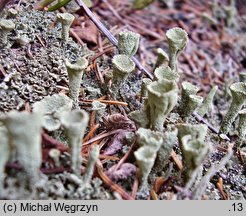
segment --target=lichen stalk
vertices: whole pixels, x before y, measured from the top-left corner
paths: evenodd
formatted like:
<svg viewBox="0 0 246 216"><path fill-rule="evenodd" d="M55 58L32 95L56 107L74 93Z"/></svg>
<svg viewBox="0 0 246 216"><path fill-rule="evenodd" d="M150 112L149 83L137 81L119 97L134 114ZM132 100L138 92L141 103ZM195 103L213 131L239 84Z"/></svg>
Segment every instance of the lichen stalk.
<svg viewBox="0 0 246 216"><path fill-rule="evenodd" d="M232 101L228 111L221 124L220 133L225 134L227 134L229 131L233 122L234 122L246 99L246 84L241 82L239 82L231 85L230 88L232 96Z"/></svg>
<svg viewBox="0 0 246 216"><path fill-rule="evenodd" d="M87 113L83 110L74 110L70 112L64 112L62 115L60 120L62 125L63 126L68 140L68 144L71 150L71 154L72 168L74 172L78 175L80 175L80 168L82 160L81 152L82 148L82 139L88 123L89 119L89 117Z"/></svg>
<svg viewBox="0 0 246 216"><path fill-rule="evenodd" d="M67 59L65 63L67 69L69 82L69 96L73 101L73 106L74 108L78 108L78 100L82 78L84 71L88 65L88 61L84 58L80 58L75 64L71 64Z"/></svg>

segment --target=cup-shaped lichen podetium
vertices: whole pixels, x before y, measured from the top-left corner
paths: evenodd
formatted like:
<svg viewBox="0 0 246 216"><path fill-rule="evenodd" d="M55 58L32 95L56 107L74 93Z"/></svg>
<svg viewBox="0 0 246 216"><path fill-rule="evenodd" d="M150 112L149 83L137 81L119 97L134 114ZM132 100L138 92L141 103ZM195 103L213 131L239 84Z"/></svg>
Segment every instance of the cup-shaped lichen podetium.
<svg viewBox="0 0 246 216"><path fill-rule="evenodd" d="M198 124L194 125L188 124L179 124L178 126L177 124L178 132L178 139L180 144L183 136L190 135L193 137L202 141L204 141L205 137L207 133L207 126L203 124Z"/></svg>
<svg viewBox="0 0 246 216"><path fill-rule="evenodd" d="M69 83L69 96L73 101L73 106L74 108L78 108L78 100L82 78L84 71L88 65L88 61L84 58L82 57L74 64L70 63L67 59L65 62L66 68L67 68Z"/></svg>
<svg viewBox="0 0 246 216"><path fill-rule="evenodd" d="M246 109L242 109L239 113L239 118L238 131L238 135L241 140L245 139L246 131Z"/></svg>
<svg viewBox="0 0 246 216"><path fill-rule="evenodd" d="M243 71L239 73L239 82L242 82L246 83L246 71Z"/></svg>
<svg viewBox="0 0 246 216"><path fill-rule="evenodd" d="M227 113L222 122L221 126L220 131L222 134L226 134L229 132L231 125L234 121L242 107L246 99L246 83L240 82L239 82L231 85L230 88L232 97L232 101L229 109Z"/></svg>
<svg viewBox="0 0 246 216"><path fill-rule="evenodd" d="M42 115L42 125L45 129L49 131L53 131L59 129L60 125L60 121L59 117L63 111L70 111L72 108L73 102L70 98L63 94L55 94L51 96L47 96L40 101L34 103L33 106L33 110L31 110L35 113L38 113Z"/></svg>
<svg viewBox="0 0 246 216"><path fill-rule="evenodd" d="M113 79L112 90L113 92L117 92L122 84L125 80L135 69L135 63L126 55L115 55L113 58L112 62L113 68Z"/></svg>
<svg viewBox="0 0 246 216"><path fill-rule="evenodd" d="M155 65L155 69L161 66L161 65L166 66L168 65L169 61L169 57L168 55L163 49L159 48L157 50L157 59Z"/></svg>
<svg viewBox="0 0 246 216"><path fill-rule="evenodd" d="M162 131L163 125L164 122L167 116L172 110L177 103L178 94L177 96L178 88L176 84L176 83L165 79L161 79L163 80L156 81L147 86L148 92L148 102L150 110L150 128L153 130Z"/></svg>
<svg viewBox="0 0 246 216"><path fill-rule="evenodd" d="M186 46L188 42L188 35L186 31L181 28L177 27L170 29L166 32L166 35L169 47L169 65L171 69L177 71L177 59L179 55L184 49Z"/></svg>
<svg viewBox="0 0 246 216"><path fill-rule="evenodd" d="M154 169L155 172L159 172L163 170L166 165L168 164L170 155L174 145L176 143L177 139L177 129L173 130L175 131L168 131L163 134L163 142L159 149L158 154L157 152L157 157L155 162Z"/></svg>
<svg viewBox="0 0 246 216"><path fill-rule="evenodd" d="M160 147L163 142L163 140L162 133L156 131L152 131L149 129L141 128L140 127L136 133L138 138L137 137L137 142L139 146L145 146L153 148L156 152L158 151Z"/></svg>
<svg viewBox="0 0 246 216"><path fill-rule="evenodd" d="M92 177L93 173L94 167L98 159L100 150L98 145L92 145L89 158L88 159L87 167L86 168L86 172L84 176L83 175L84 184L85 184L89 183Z"/></svg>
<svg viewBox="0 0 246 216"><path fill-rule="evenodd" d="M17 159L23 167L29 178L30 186L32 188L34 184L38 179L39 175L39 169L41 165L42 160L41 145L41 126L42 122L41 115L36 113L20 112L15 111L11 111L5 116L0 119L8 130L9 141L10 145L16 149Z"/></svg>
<svg viewBox="0 0 246 216"><path fill-rule="evenodd" d="M70 26L71 26L75 18L72 14L66 13L58 13L57 16L58 21L60 21L62 25L62 28L61 37L65 42L68 41L69 35Z"/></svg>
<svg viewBox="0 0 246 216"><path fill-rule="evenodd" d="M118 45L119 53L122 54L126 55L130 57L131 57L136 54L137 51L139 46L140 35L137 33L132 32L127 30L126 30L119 33Z"/></svg>
<svg viewBox="0 0 246 216"><path fill-rule="evenodd" d="M187 110L187 104L191 101L189 100L194 99L189 97L192 95L196 95L197 91L198 93L199 88L188 82L184 81L183 83L182 81L181 87L182 91L181 92L181 99L180 104L178 109L179 115L183 117L187 116L187 112L191 113L190 112L190 110Z"/></svg>
<svg viewBox="0 0 246 216"><path fill-rule="evenodd" d="M156 68L154 72L154 80L166 79L172 81L178 81L178 80L180 76L178 73L173 70L168 66L161 66L157 68Z"/></svg>
<svg viewBox="0 0 246 216"><path fill-rule="evenodd" d="M201 96L195 95L189 95L189 99L187 100L186 107L182 109L182 113L181 111L180 116L183 118L188 118L193 112L194 111L195 111L197 107L201 105L203 101L203 98Z"/></svg>
<svg viewBox="0 0 246 216"><path fill-rule="evenodd" d="M72 111L63 113L60 118L61 123L65 131L68 140L68 144L70 148L71 155L72 167L73 171L78 175L80 175L80 168L82 160L81 154L82 144L82 139L88 123L89 119L89 117L87 113L83 110L74 110Z"/></svg>
<svg viewBox="0 0 246 216"><path fill-rule="evenodd" d="M5 175L4 170L5 172L5 166L8 160L9 160L11 148L8 141L8 136L7 129L3 126L0 125L0 197L1 199L4 195L3 191L4 185L4 181Z"/></svg>
<svg viewBox="0 0 246 216"><path fill-rule="evenodd" d="M147 180L153 166L156 158L156 150L152 148L147 146L143 146L136 151L134 153L136 160L138 166L140 170L140 174L139 178L140 184L140 190L146 187L147 185Z"/></svg>
<svg viewBox="0 0 246 216"><path fill-rule="evenodd" d="M8 36L9 32L13 30L15 28L15 24L10 20L2 19L0 21L0 47L1 47L5 46L8 42Z"/></svg>
<svg viewBox="0 0 246 216"><path fill-rule="evenodd" d="M178 130L178 139L181 150L182 151L182 155L185 167L184 174L185 172L185 179L187 182L190 177L192 172L200 165L201 165L210 148L209 149L209 145L204 143L204 140L207 133L207 126L203 124L192 125L190 124L181 124L177 126Z"/></svg>
<svg viewBox="0 0 246 216"><path fill-rule="evenodd" d="M181 149L183 160L185 166L185 170L184 175L185 173L185 178L186 182L189 180L193 172L196 168L202 169L202 165L204 161L208 155L210 149L208 144L201 140L195 138L190 135L185 135L187 136L183 136L181 140Z"/></svg>

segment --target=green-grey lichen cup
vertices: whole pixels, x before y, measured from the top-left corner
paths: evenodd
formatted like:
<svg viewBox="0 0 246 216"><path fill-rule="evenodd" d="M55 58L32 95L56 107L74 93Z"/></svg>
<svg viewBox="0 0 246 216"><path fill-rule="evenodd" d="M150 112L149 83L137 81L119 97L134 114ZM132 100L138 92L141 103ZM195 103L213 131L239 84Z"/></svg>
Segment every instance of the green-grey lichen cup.
<svg viewBox="0 0 246 216"><path fill-rule="evenodd" d="M15 27L15 23L14 25L13 21L4 19L0 19L0 47L1 47L5 46L8 42L8 36L9 32L13 30Z"/></svg>
<svg viewBox="0 0 246 216"><path fill-rule="evenodd" d="M82 139L84 135L89 119L89 115L83 110L74 110L72 111L63 113L60 118L61 123L64 128L68 140L68 144L70 148L71 152L72 170L78 175L80 175L80 168L82 160L81 152L82 146Z"/></svg>
<svg viewBox="0 0 246 216"><path fill-rule="evenodd" d="M83 57L73 64L66 60L65 63L67 69L69 82L69 97L73 100L73 104L74 108L78 108L78 100L82 78L84 71L88 65L88 61Z"/></svg>
<svg viewBox="0 0 246 216"><path fill-rule="evenodd" d="M136 54L137 51L139 46L140 36L139 34L131 31L126 30L119 33L118 46L119 53L122 54L126 55L130 57L131 57Z"/></svg>
<svg viewBox="0 0 246 216"><path fill-rule="evenodd" d="M145 146L144 146L135 151L134 153L136 160L138 166L140 170L140 174L139 178L140 184L140 191L143 187L144 189L147 185L147 183L148 177L154 164L156 157L156 151L152 148Z"/></svg>
<svg viewBox="0 0 246 216"><path fill-rule="evenodd" d="M163 124L167 116L172 110L177 103L178 96L177 91L178 93L178 88L175 82L170 81L165 79L161 79L163 80L156 81L147 86L148 92L148 102L150 110L150 128L154 130L161 131L162 131L163 127Z"/></svg>
<svg viewBox="0 0 246 216"><path fill-rule="evenodd" d="M112 61L113 71L113 76L112 91L115 95L116 93L127 78L135 69L135 64L127 55L121 54L123 55L116 55L114 56Z"/></svg>
<svg viewBox="0 0 246 216"><path fill-rule="evenodd" d="M10 145L16 149L17 159L23 167L29 178L30 182L30 186L33 190L34 183L39 179L39 169L41 165L42 161L41 142L41 123L42 125L41 115L37 113L29 113L25 111L22 112L12 111L5 116L0 119L8 130L9 141Z"/></svg>
<svg viewBox="0 0 246 216"><path fill-rule="evenodd" d="M229 109L221 124L220 132L223 134L227 134L229 131L232 124L236 118L244 103L246 99L246 83L240 82L239 82L231 85L230 88L232 97L232 101Z"/></svg>
<svg viewBox="0 0 246 216"><path fill-rule="evenodd" d="M178 73L173 70L168 66L161 66L157 68L156 68L154 72L154 80L158 80L157 81L162 79L166 79L172 81L178 81L178 80L180 76Z"/></svg>
<svg viewBox="0 0 246 216"><path fill-rule="evenodd" d="M177 71L177 59L179 55L184 49L186 46L188 42L188 35L186 31L181 28L177 27L170 29L166 32L166 35L169 47L169 65L171 69Z"/></svg>
<svg viewBox="0 0 246 216"><path fill-rule="evenodd" d="M62 27L61 38L66 42L68 41L69 35L69 31L72 24L75 18L72 14L66 13L58 13L57 16L58 21L60 21L62 25Z"/></svg>
<svg viewBox="0 0 246 216"><path fill-rule="evenodd" d="M169 57L168 55L163 49L159 48L157 50L157 59L155 65L155 69L161 66L168 66L169 62Z"/></svg>
<svg viewBox="0 0 246 216"><path fill-rule="evenodd" d="M59 129L61 125L60 122L60 116L62 112L66 111L70 111L72 108L73 102L70 98L63 94L53 94L55 95L45 97L44 99L33 104L33 112L36 113L40 113L42 116L42 125L45 129L49 131L53 131Z"/></svg>
<svg viewBox="0 0 246 216"><path fill-rule="evenodd" d="M182 154L183 161L185 166L184 175L185 173L185 179L186 183L189 180L191 176L193 171L202 164L208 153L210 149L209 145L204 143L204 140L207 133L207 126L203 124L192 125L190 124L181 124L177 126L178 130L178 139Z"/></svg>

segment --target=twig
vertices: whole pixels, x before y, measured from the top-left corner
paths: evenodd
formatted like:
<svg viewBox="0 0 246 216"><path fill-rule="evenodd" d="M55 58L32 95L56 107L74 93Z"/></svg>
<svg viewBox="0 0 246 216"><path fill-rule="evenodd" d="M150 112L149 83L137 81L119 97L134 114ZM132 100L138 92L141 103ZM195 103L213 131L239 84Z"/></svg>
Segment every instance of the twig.
<svg viewBox="0 0 246 216"><path fill-rule="evenodd" d="M83 102L88 102L92 103L93 101L97 101L111 105L117 105L124 106L128 106L128 104L126 102L116 101L107 100L99 99L94 100L82 99Z"/></svg>
<svg viewBox="0 0 246 216"><path fill-rule="evenodd" d="M93 135L98 128L99 128L100 124L95 124L97 125L94 125L86 136L83 140L83 142L85 142L92 137L93 137Z"/></svg>
<svg viewBox="0 0 246 216"><path fill-rule="evenodd" d="M80 7L82 7L87 15L92 21L105 35L114 46L118 47L118 42L117 40L105 26L99 21L91 11L85 4L82 0L76 0L76 1ZM151 79L153 79L153 75L145 68L142 65L135 57L132 57L132 59L135 63L139 70L144 73Z"/></svg>
<svg viewBox="0 0 246 216"><path fill-rule="evenodd" d="M127 159L130 155L133 150L134 147L137 139L135 137L135 139L132 144L129 150L121 159L116 166L114 170L118 170L121 166Z"/></svg>
<svg viewBox="0 0 246 216"><path fill-rule="evenodd" d="M172 150L170 156L171 156L173 160L176 164L179 170L182 170L183 169L183 165L182 162L178 157L174 150Z"/></svg>
<svg viewBox="0 0 246 216"><path fill-rule="evenodd" d="M106 137L110 136L119 132L123 130L121 129L117 129L119 130L116 130L109 132L101 134L100 134L97 136L84 143L83 142L83 146L88 145L94 142L102 139Z"/></svg>
<svg viewBox="0 0 246 216"><path fill-rule="evenodd" d="M137 172L136 173L134 181L131 195L133 198L134 199L135 199L137 194L139 182Z"/></svg>
<svg viewBox="0 0 246 216"><path fill-rule="evenodd" d="M222 196L224 200L228 200L228 195L224 192L223 185L223 179L221 178L220 177L216 185Z"/></svg>

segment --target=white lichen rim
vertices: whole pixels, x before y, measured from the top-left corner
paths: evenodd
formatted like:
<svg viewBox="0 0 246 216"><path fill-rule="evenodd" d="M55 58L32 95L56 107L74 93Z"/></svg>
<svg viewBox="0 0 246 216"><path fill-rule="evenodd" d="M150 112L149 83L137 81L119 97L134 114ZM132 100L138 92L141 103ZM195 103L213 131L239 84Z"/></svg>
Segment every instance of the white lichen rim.
<svg viewBox="0 0 246 216"><path fill-rule="evenodd" d="M65 64L67 68L75 71L81 71L87 68L88 64L88 60L83 57L79 59L78 59L76 63L72 64L73 63L70 63L68 59L65 60Z"/></svg>
<svg viewBox="0 0 246 216"><path fill-rule="evenodd" d="M161 48L157 48L157 51L156 51L158 55L162 55L165 59L169 60L169 57L167 53Z"/></svg>
<svg viewBox="0 0 246 216"><path fill-rule="evenodd" d="M241 96L246 96L246 83L242 82L236 82L238 83L234 83L230 86L230 90L235 93L238 94L243 95Z"/></svg>
<svg viewBox="0 0 246 216"><path fill-rule="evenodd" d="M168 76L175 80L176 79L180 78L179 77L179 74L171 69L169 66L162 66L164 65L157 67L154 72L154 76L155 76L157 80L162 79L163 79L164 76Z"/></svg>
<svg viewBox="0 0 246 216"><path fill-rule="evenodd" d="M166 32L166 36L168 40L172 41L176 46L180 46L179 49L183 49L187 43L188 41L188 35L186 31L181 28L177 27L173 27L175 28L170 29Z"/></svg>
<svg viewBox="0 0 246 216"><path fill-rule="evenodd" d="M119 71L123 73L129 73L133 72L135 68L135 64L127 55L121 54L120 55L116 55L114 56L112 61L113 67L114 67Z"/></svg>
<svg viewBox="0 0 246 216"><path fill-rule="evenodd" d="M203 97L196 95L189 95L190 100L197 103L201 103L203 101Z"/></svg>
<svg viewBox="0 0 246 216"><path fill-rule="evenodd" d="M158 97L164 97L168 95L166 94L171 94L178 91L178 89L176 83L172 81L170 81L166 79L161 79L161 80L153 82L147 86L147 88L148 92Z"/></svg>
<svg viewBox="0 0 246 216"><path fill-rule="evenodd" d="M134 39L137 40L141 39L140 38L140 34L138 34L138 33L127 30L123 30L125 31L121 31L119 34L120 37L124 37L128 38L129 36Z"/></svg>
<svg viewBox="0 0 246 216"><path fill-rule="evenodd" d="M194 138L193 140L191 135L187 135L183 136L181 140L182 140L182 146L183 146L182 148L186 151L199 153L201 149L205 148L206 146L206 144L205 143L195 139Z"/></svg>
<svg viewBox="0 0 246 216"><path fill-rule="evenodd" d="M242 109L240 112L239 110L239 115L241 116L245 116L246 118L246 108Z"/></svg>
<svg viewBox="0 0 246 216"><path fill-rule="evenodd" d="M185 91L189 90L188 91L192 93L190 94L195 94L198 92L199 88L199 87L196 86L189 82L185 81L181 84L183 90Z"/></svg>
<svg viewBox="0 0 246 216"><path fill-rule="evenodd" d="M58 19L64 21L72 23L73 22L75 18L72 14L68 13L58 13L57 16Z"/></svg>
<svg viewBox="0 0 246 216"><path fill-rule="evenodd" d="M13 30L15 27L15 25L13 21L4 19L1 19L0 22L0 29L5 30Z"/></svg>

